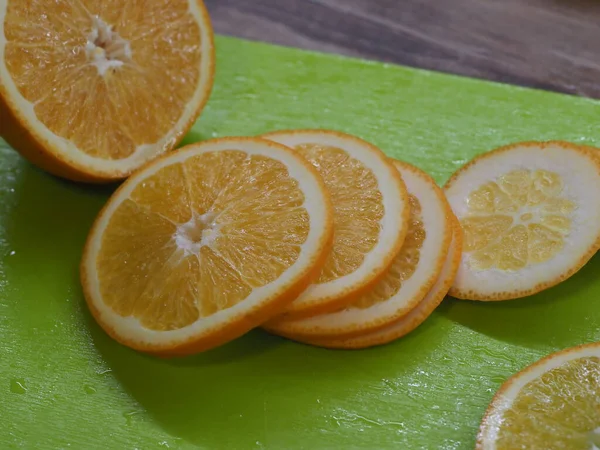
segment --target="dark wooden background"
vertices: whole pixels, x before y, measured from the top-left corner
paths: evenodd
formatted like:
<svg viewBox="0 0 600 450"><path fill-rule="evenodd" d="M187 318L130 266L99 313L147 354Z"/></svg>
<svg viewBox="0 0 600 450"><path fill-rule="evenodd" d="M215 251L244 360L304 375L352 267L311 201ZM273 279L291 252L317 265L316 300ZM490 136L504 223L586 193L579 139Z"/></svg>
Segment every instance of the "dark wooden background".
<svg viewBox="0 0 600 450"><path fill-rule="evenodd" d="M395 63L590 97L600 98L600 0L205 0L216 32L256 40Z"/></svg>

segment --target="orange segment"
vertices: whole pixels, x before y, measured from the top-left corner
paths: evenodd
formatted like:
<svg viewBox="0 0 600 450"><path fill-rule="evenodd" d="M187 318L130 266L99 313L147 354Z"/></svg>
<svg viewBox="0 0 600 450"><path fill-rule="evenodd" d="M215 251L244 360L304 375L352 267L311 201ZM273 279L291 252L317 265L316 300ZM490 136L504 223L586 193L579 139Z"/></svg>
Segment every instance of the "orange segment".
<svg viewBox="0 0 600 450"><path fill-rule="evenodd" d="M517 448L547 449L554 448L584 450L596 448L600 442L600 410L597 405L600 394L600 344L594 343L564 350L553 354L535 363L512 377L503 384L489 406L481 425L476 448L492 450L507 450Z"/></svg>
<svg viewBox="0 0 600 450"><path fill-rule="evenodd" d="M138 0L87 0L79 2L60 0L51 4L10 0L0 14L6 40L4 44L4 61L0 62L0 97L8 115L1 130L9 143L49 171L69 178L93 181L123 177L150 158L173 147L195 120L208 96L211 87L214 58L211 27L201 0L160 0L149 2ZM20 141L18 130L28 132L26 141ZM40 155L32 157L34 147ZM18 128L12 132L12 123Z"/></svg>
<svg viewBox="0 0 600 450"><path fill-rule="evenodd" d="M477 300L504 300L530 295L557 284L577 272L600 247L600 204L593 198L600 189L600 166L594 150L557 141L520 143L498 149L478 157L455 173L445 188L450 202L464 229L465 246L460 269L450 294L456 297Z"/></svg>
<svg viewBox="0 0 600 450"><path fill-rule="evenodd" d="M419 265L422 247L427 236L427 232L423 223L422 209L419 199L410 193L409 195L410 212L408 230L403 246L384 276L375 286L373 290L362 295L358 300L353 303L353 306L360 309L367 309L377 304L385 301L397 294L404 283L412 277Z"/></svg>
<svg viewBox="0 0 600 450"><path fill-rule="evenodd" d="M197 299L201 296L197 289L201 282L199 278L199 265L203 258L198 258L192 255L185 256L175 253L168 259L160 269L152 272L145 288L135 303L131 316L137 318L142 326L150 330L163 331L180 329L195 322L201 317L206 317L206 303L198 304Z"/></svg>
<svg viewBox="0 0 600 450"><path fill-rule="evenodd" d="M219 254L218 250L213 249L209 246L202 246L199 251L199 255L198 259L200 268L200 274L198 286L198 294L195 300L196 302L206 314L204 317L208 317L218 312L232 307L248 297L252 291L252 287L249 282L245 278L245 274L241 272L227 260ZM241 251L245 247L238 247L234 250Z"/></svg>
<svg viewBox="0 0 600 450"><path fill-rule="evenodd" d="M99 216L89 236L82 262L82 282L88 303L98 322L117 340L136 349L161 354L184 354L213 347L240 335L268 319L292 301L319 273L329 252L333 231L333 210L322 181L308 163L283 146L258 139L230 138L194 145L159 159L135 174L115 193ZM230 177L224 175L235 167Z"/></svg>
<svg viewBox="0 0 600 450"><path fill-rule="evenodd" d="M380 222L384 215L382 197L375 174L364 165L360 160L353 158L344 149L316 144L302 144L295 147L296 151L315 166L321 173L330 194L335 210L335 230L333 251L330 255L317 283L324 283L338 279L353 272L363 264L365 256L374 248L378 241L380 230Z"/></svg>
<svg viewBox="0 0 600 450"><path fill-rule="evenodd" d="M564 188L562 179L557 173L545 170L513 170L498 178L498 183L490 182L471 193L467 200L472 215L467 216L462 220L466 241L465 252L480 250L473 254L472 264L475 269L486 269L497 267L503 270L516 270L525 266L528 262L537 263L546 261L561 250L563 237L549 230L548 226L558 228L566 235L570 230L571 219L568 217L574 208L569 200L559 197ZM565 205L569 212L537 217L534 209L528 212L528 207L536 207L552 199L550 209L554 205ZM526 223L536 220L541 223L530 223L526 226L521 224L511 228L515 219ZM499 215L498 213L513 213L522 212L514 218L510 215Z"/></svg>
<svg viewBox="0 0 600 450"><path fill-rule="evenodd" d="M265 325L267 331L304 342L345 342L356 336L364 336L397 322L408 315L424 298L431 289L444 267L452 238L455 220L443 193L430 176L409 164L398 162L393 163L405 181L409 194L410 214L408 224L408 232L401 249L386 272L373 287L356 298L348 305L334 312L298 319L291 317L276 318Z"/></svg>
<svg viewBox="0 0 600 450"><path fill-rule="evenodd" d="M291 148L314 166L322 176L334 206L334 237L333 248L317 281L306 290L286 311L286 319L309 317L318 313L331 312L350 303L353 299L372 288L383 275L399 251L407 231L408 199L405 187L397 171L380 150L370 144L355 137L331 131L317 130L299 130L269 133L265 138L278 142Z"/></svg>
<svg viewBox="0 0 600 450"><path fill-rule="evenodd" d="M186 182L186 172L182 164L174 164L166 167L157 173L149 177L141 184L134 189L130 197L136 204L149 210L158 212L161 216L171 221L178 223L183 223L191 220L192 210L191 198L197 198L201 196L194 197L194 192L190 189Z"/></svg>
<svg viewBox="0 0 600 450"><path fill-rule="evenodd" d="M195 180L193 184L186 182L189 190L191 206L194 210L202 214L206 212L214 203L222 191L228 186L230 177L234 175L236 167L242 164L247 157L246 153L232 150L225 152L218 152L203 154L202 156L192 157L184 172L185 180Z"/></svg>
<svg viewBox="0 0 600 450"><path fill-rule="evenodd" d="M500 188L498 184L494 182L490 182L473 191L468 197L467 202L471 210L475 213L479 212L489 214L490 212L503 213L516 211L517 207L509 195Z"/></svg>
<svg viewBox="0 0 600 450"><path fill-rule="evenodd" d="M177 229L173 223L159 215L145 209L130 199L125 199L112 215L106 231L102 237L102 246L97 256L97 264L101 271L102 283L99 289L104 303L113 309L119 314L125 316L132 314L136 300L140 297L148 282L166 263L175 251L177 247L171 238Z"/></svg>
<svg viewBox="0 0 600 450"><path fill-rule="evenodd" d="M524 234L523 239L527 241L527 250L523 249L523 253L528 252L529 260L533 263L541 263L550 260L561 251L564 246L564 237L558 232L552 230L544 225L544 221L542 218L542 224L529 224L527 239ZM568 229L565 233L568 234Z"/></svg>
<svg viewBox="0 0 600 450"><path fill-rule="evenodd" d="M488 216L471 216L467 217L462 221L462 225L465 235L465 251L474 251L484 249L493 241L508 231L513 222L513 218L509 216L493 215Z"/></svg>

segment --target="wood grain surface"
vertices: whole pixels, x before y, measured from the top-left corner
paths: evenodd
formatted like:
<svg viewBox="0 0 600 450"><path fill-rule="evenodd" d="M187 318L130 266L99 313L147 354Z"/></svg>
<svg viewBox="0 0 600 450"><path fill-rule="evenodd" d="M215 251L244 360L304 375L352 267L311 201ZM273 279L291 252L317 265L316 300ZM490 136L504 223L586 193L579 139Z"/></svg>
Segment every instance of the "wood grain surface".
<svg viewBox="0 0 600 450"><path fill-rule="evenodd" d="M579 96L600 98L600 2L592 0L310 0L206 0L216 32L229 35L279 44L366 58L573 94Z"/></svg>

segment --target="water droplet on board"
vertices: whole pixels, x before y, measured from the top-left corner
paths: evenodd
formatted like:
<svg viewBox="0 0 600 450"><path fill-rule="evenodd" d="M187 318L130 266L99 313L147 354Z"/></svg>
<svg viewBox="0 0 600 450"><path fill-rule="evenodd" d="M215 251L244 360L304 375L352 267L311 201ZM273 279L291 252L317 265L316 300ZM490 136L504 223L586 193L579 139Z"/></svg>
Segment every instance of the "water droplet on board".
<svg viewBox="0 0 600 450"><path fill-rule="evenodd" d="M84 389L85 393L89 395L94 394L98 391L92 386L90 385L84 385Z"/></svg>
<svg viewBox="0 0 600 450"><path fill-rule="evenodd" d="M11 379L10 384L10 390L12 393L19 394L24 394L27 392L27 388L23 379Z"/></svg>
<svg viewBox="0 0 600 450"><path fill-rule="evenodd" d="M139 413L139 411L130 411L128 412L124 412L123 415L124 419L125 417L126 423L129 427L130 426L132 425L132 421L133 417Z"/></svg>
<svg viewBox="0 0 600 450"><path fill-rule="evenodd" d="M506 382L507 377L503 375L496 375L489 377L490 381L496 384L500 384L504 383L505 380Z"/></svg>
<svg viewBox="0 0 600 450"><path fill-rule="evenodd" d="M16 253L17 252L13 250L11 251L10 251L9 255L12 256L14 256Z"/></svg>

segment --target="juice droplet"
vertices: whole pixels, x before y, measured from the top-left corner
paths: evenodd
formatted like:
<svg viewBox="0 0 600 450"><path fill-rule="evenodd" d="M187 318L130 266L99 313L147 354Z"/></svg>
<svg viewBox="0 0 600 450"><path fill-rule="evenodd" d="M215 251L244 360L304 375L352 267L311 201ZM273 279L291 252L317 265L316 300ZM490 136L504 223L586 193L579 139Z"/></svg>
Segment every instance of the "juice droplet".
<svg viewBox="0 0 600 450"><path fill-rule="evenodd" d="M10 390L12 393L19 394L25 394L27 391L24 380L16 379L12 379L10 382Z"/></svg>
<svg viewBox="0 0 600 450"><path fill-rule="evenodd" d="M126 421L126 424L129 426L133 425L132 424L132 420L135 415L139 413L138 411L131 411L127 412L124 412L123 415Z"/></svg>
<svg viewBox="0 0 600 450"><path fill-rule="evenodd" d="M97 391L93 386L89 385L84 385L84 389L85 393L91 395L91 394L95 394Z"/></svg>
<svg viewBox="0 0 600 450"><path fill-rule="evenodd" d="M505 382L507 378L508 377L501 375L495 375L490 377L490 381L491 381L496 384L501 384Z"/></svg>

